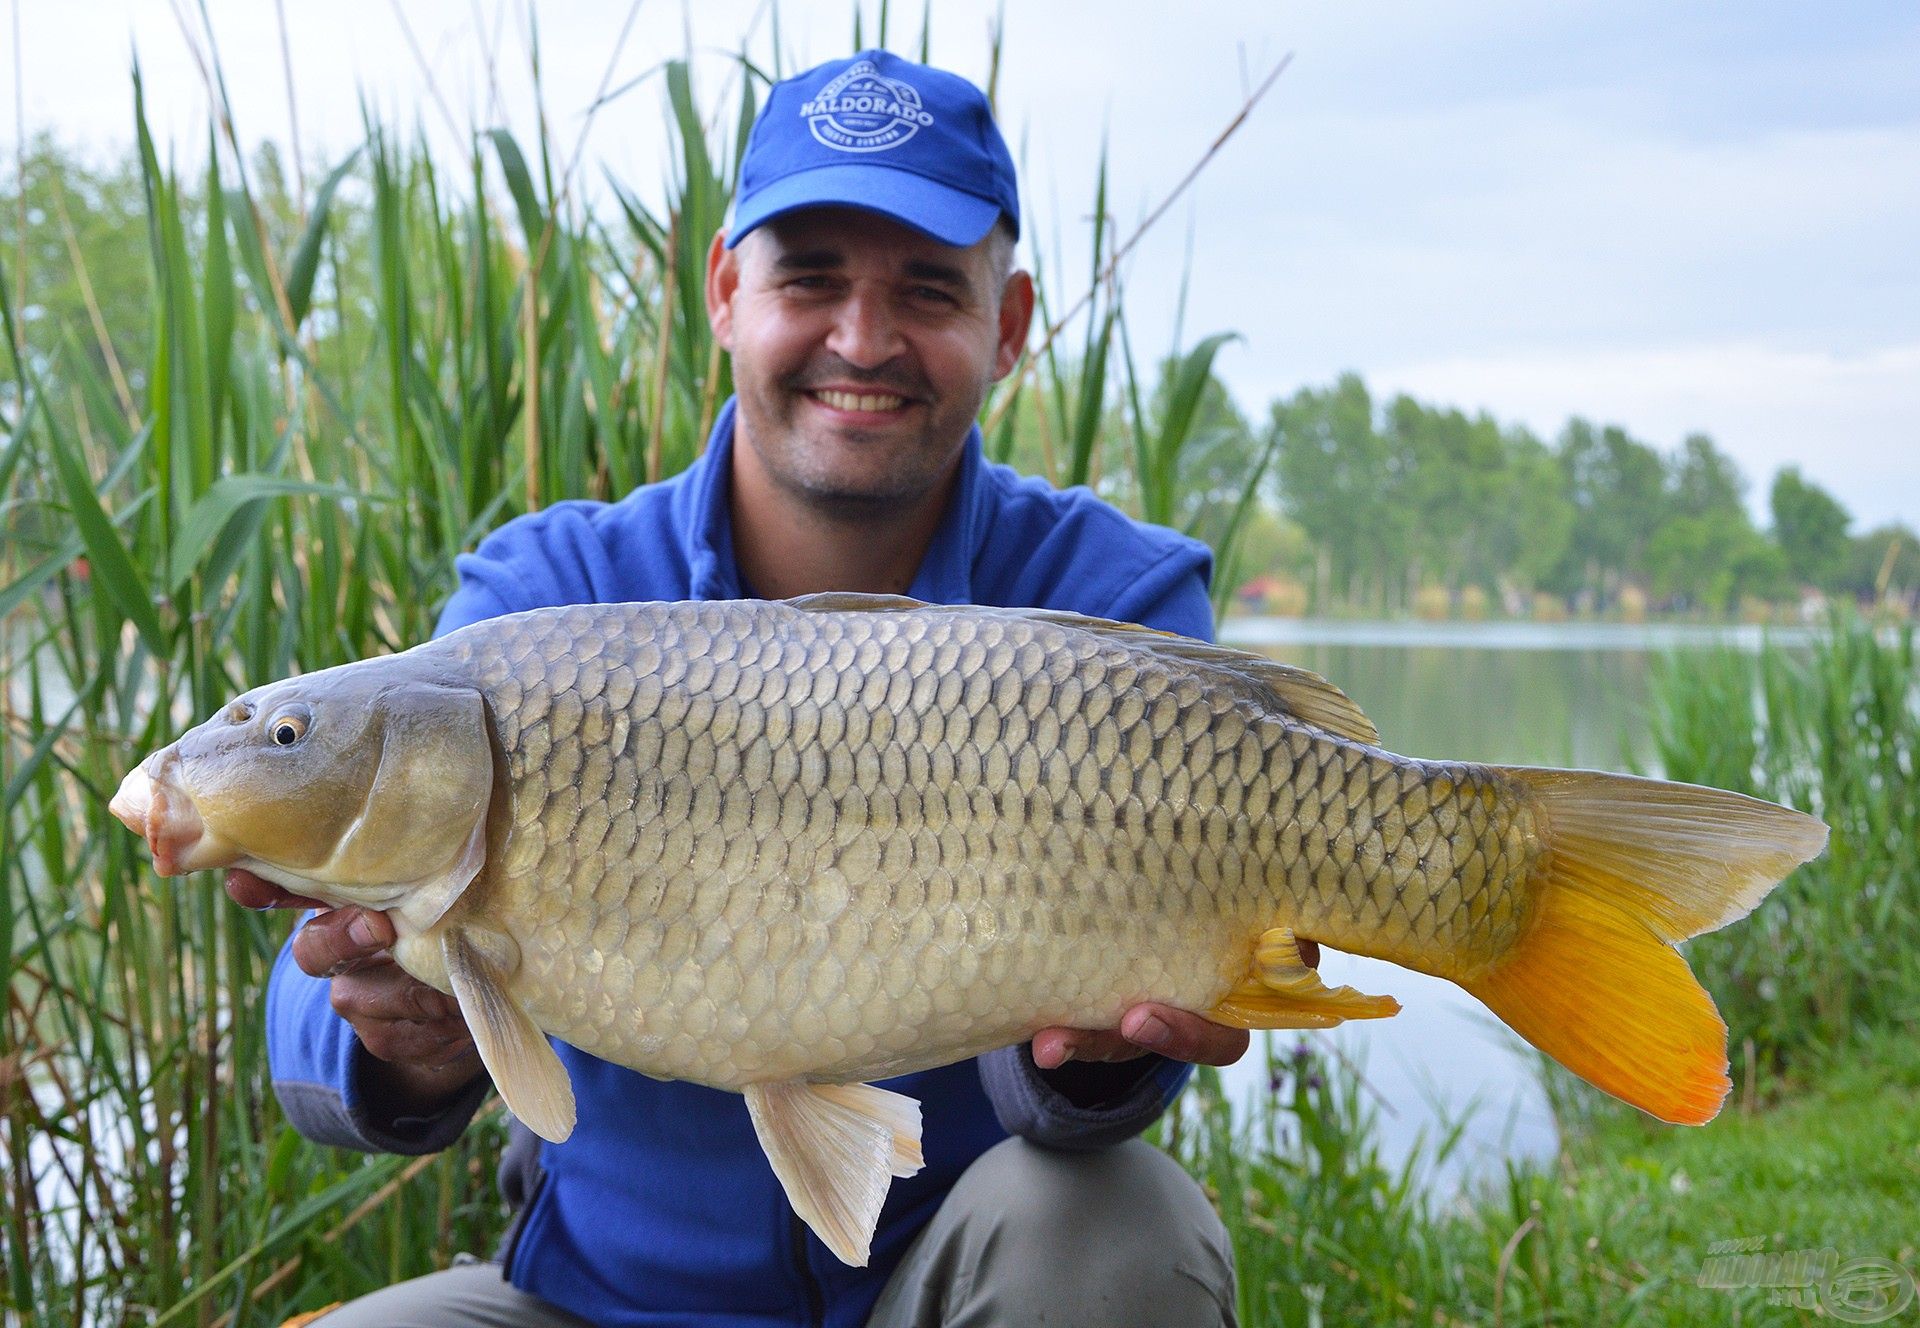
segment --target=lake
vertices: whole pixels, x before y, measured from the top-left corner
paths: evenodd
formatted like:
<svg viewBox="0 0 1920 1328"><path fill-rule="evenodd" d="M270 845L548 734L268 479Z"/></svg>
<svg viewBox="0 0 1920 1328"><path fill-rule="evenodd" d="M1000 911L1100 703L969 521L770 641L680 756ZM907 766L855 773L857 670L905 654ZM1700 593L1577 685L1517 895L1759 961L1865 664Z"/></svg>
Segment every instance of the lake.
<svg viewBox="0 0 1920 1328"><path fill-rule="evenodd" d="M1758 646L1760 629L1668 625L1360 622L1241 618L1223 624L1221 640L1317 671L1348 693L1374 721L1387 748L1407 755L1511 764L1554 765L1655 773L1645 711L1650 663L1656 654L1715 645ZM1393 1019L1352 1023L1324 1033L1272 1033L1281 1052L1303 1037L1357 1066L1379 1116L1382 1151L1396 1165L1447 1121L1467 1121L1456 1153L1428 1179L1430 1192L1441 1198L1472 1182L1499 1177L1507 1157L1549 1160L1558 1148L1554 1122L1537 1074L1538 1055L1505 1030L1484 1007L1453 984L1380 962L1328 951L1320 969L1328 982L1397 997L1404 1009ZM1265 1060L1259 1045L1225 1075L1228 1092L1237 1103L1268 1090ZM1794 638L1793 630L1770 629L1775 642Z"/></svg>

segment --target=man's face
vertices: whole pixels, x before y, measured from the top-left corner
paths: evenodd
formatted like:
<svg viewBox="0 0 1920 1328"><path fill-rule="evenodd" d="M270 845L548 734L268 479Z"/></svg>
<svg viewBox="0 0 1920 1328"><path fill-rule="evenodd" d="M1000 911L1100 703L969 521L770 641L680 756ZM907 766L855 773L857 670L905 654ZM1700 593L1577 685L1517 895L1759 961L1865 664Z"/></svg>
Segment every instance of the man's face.
<svg viewBox="0 0 1920 1328"><path fill-rule="evenodd" d="M733 356L740 437L780 489L821 511L851 514L909 504L935 491L950 473L991 382L1011 371L1024 344L1034 297L1026 275L1001 278L991 236L968 249L949 247L891 219L856 209L819 207L767 222L729 251L717 236L709 260L706 302L717 339Z"/></svg>

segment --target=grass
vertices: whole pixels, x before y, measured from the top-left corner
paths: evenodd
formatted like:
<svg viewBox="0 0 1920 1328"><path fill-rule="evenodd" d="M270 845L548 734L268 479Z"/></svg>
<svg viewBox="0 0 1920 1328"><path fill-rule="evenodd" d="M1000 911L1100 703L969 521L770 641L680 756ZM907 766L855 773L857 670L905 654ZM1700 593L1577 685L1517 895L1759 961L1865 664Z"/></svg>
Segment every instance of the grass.
<svg viewBox="0 0 1920 1328"><path fill-rule="evenodd" d="M1763 1106L1733 1106L1709 1127L1676 1130L1611 1105L1585 1111L1552 1167L1517 1169L1481 1193L1436 1208L1411 1181L1422 1163L1383 1166L1359 1088L1337 1065L1312 1057L1278 1067L1276 1095L1236 1120L1202 1084L1180 1125L1162 1139L1213 1193L1232 1234L1239 1266L1241 1323L1298 1327L1342 1323L1425 1325L1568 1324L1708 1326L1805 1322L1803 1311L1768 1304L1768 1288L1702 1287L1699 1276L1718 1245L1775 1253L1832 1248L1841 1261L1874 1255L1920 1270L1920 1233L1911 1225L1920 1179L1920 1045L1901 1030L1879 1030L1829 1050Z"/></svg>

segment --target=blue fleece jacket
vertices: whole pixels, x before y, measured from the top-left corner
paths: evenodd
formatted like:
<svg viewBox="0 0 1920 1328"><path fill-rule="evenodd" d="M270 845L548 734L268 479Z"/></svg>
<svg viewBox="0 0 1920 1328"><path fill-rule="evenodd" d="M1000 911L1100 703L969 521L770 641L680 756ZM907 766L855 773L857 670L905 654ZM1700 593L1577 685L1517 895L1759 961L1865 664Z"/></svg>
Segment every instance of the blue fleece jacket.
<svg viewBox="0 0 1920 1328"><path fill-rule="evenodd" d="M968 1164L1011 1132L1057 1147L1099 1147L1134 1135L1159 1115L1185 1082L1188 1067L1150 1056L1095 1105L1075 1105L1061 1077L1037 1070L1024 1046L886 1082L922 1102L926 1169L892 1185L865 1270L845 1267L794 1216L758 1144L740 1096L685 1083L660 1083L555 1042L578 1098L578 1129L565 1145L540 1144L530 1181L505 1177L521 1210L506 1258L510 1281L605 1328L676 1325L723 1328L805 1325L858 1328L890 1274ZM908 594L925 601L1066 609L1211 638L1207 548L1187 537L1132 521L1082 488L1063 492L985 460L976 428L964 451L954 495ZM752 597L734 561L729 506L733 403L726 403L704 456L679 477L637 490L619 503L565 502L509 523L458 562L460 581L437 626L439 634L504 613L571 603ZM447 1146L465 1128L487 1085L433 1118L396 1118L364 1091L367 1052L328 1004L328 982L301 974L284 948L271 977L268 1008L271 1069L278 1093L296 1127L318 1141L378 1151L426 1152ZM516 1123L515 1153L538 1143Z"/></svg>

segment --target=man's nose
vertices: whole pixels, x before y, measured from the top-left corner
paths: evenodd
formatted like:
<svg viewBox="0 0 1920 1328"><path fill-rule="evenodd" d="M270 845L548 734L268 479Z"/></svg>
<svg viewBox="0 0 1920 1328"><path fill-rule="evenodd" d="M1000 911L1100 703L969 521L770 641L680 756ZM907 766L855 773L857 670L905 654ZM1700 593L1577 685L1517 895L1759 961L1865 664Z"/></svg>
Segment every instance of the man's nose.
<svg viewBox="0 0 1920 1328"><path fill-rule="evenodd" d="M855 367L865 369L877 368L896 357L905 346L888 300L880 292L855 288L839 305L826 348Z"/></svg>

